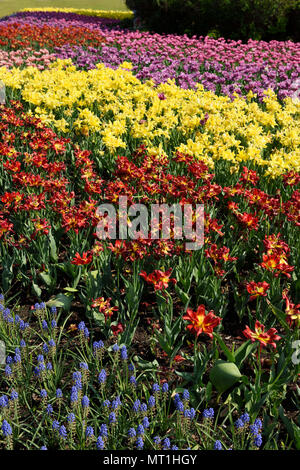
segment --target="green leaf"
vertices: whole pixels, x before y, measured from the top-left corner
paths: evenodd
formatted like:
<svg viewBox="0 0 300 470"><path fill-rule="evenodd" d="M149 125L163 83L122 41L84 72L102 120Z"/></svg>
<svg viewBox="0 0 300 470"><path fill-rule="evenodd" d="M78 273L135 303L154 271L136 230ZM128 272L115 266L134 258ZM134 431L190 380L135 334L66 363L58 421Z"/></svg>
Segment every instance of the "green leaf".
<svg viewBox="0 0 300 470"><path fill-rule="evenodd" d="M187 382L192 382L194 377L194 374L192 373L184 372L180 372L176 370L175 372L176 374L177 375L182 378Z"/></svg>
<svg viewBox="0 0 300 470"><path fill-rule="evenodd" d="M64 290L70 292L77 292L78 290L78 289L71 287L65 287Z"/></svg>
<svg viewBox="0 0 300 470"><path fill-rule="evenodd" d="M125 345L128 347L131 344L139 322L139 319L137 319L134 323L133 325L129 324L128 325L125 330L120 336L120 341Z"/></svg>
<svg viewBox="0 0 300 470"><path fill-rule="evenodd" d="M80 280L82 272L81 266L80 265L78 275L76 277L73 284L73 287L75 290ZM73 277L74 279L74 276Z"/></svg>
<svg viewBox="0 0 300 470"><path fill-rule="evenodd" d="M96 280L99 273L99 270L93 270L88 273Z"/></svg>
<svg viewBox="0 0 300 470"><path fill-rule="evenodd" d="M45 272L41 272L40 274L39 272L39 275L45 284L49 287L52 285L53 281L53 280L50 275Z"/></svg>
<svg viewBox="0 0 300 470"><path fill-rule="evenodd" d="M283 407L280 404L279 409L279 414L291 438L295 444L297 450L300 450L300 430L298 426L292 421L288 419L284 413Z"/></svg>
<svg viewBox="0 0 300 470"><path fill-rule="evenodd" d="M58 260L57 249L55 240L52 234L51 230L50 229L48 236L49 236L50 254L51 257L54 262L57 262Z"/></svg>
<svg viewBox="0 0 300 470"><path fill-rule="evenodd" d="M176 285L176 292L182 303L186 306L188 305L190 300L190 296Z"/></svg>
<svg viewBox="0 0 300 470"><path fill-rule="evenodd" d="M217 333L213 333L214 336L217 340L221 348L225 354L228 360L229 361L234 363L235 361L235 356L227 347L222 339Z"/></svg>
<svg viewBox="0 0 300 470"><path fill-rule="evenodd" d="M244 361L257 347L257 342L255 343L251 343L249 339L239 347L235 352L235 362L238 367L242 366L241 365Z"/></svg>
<svg viewBox="0 0 300 470"><path fill-rule="evenodd" d="M59 293L56 297L56 298L51 300L47 302L47 305L51 307L51 306L60 307L69 312L73 298L73 296L68 296L61 293Z"/></svg>
<svg viewBox="0 0 300 470"><path fill-rule="evenodd" d="M99 322L103 327L105 324L105 319L104 314L97 311L93 311L92 316L93 314L93 319L97 322Z"/></svg>
<svg viewBox="0 0 300 470"><path fill-rule="evenodd" d="M159 364L157 360L151 361L153 362L147 361L138 356L134 356L133 359L136 362L140 369L143 369L144 371L149 370L149 371L153 370L157 371L159 367Z"/></svg>
<svg viewBox="0 0 300 470"><path fill-rule="evenodd" d="M252 416L253 414L253 417L256 417L266 402L270 395L270 393L268 392L267 393L266 392L258 402L257 398L254 404L253 402L250 412ZM260 389L259 392L260 394ZM253 401L253 396L252 399Z"/></svg>
<svg viewBox="0 0 300 470"><path fill-rule="evenodd" d="M219 392L222 393L231 387L241 379L242 375L239 370L237 366L233 362L229 362L221 360L218 360L216 364L210 372L210 379L212 383Z"/></svg>
<svg viewBox="0 0 300 470"><path fill-rule="evenodd" d="M33 282L32 281L32 286L33 290L37 296L38 297L40 298L41 296L41 290L39 286Z"/></svg>
<svg viewBox="0 0 300 470"><path fill-rule="evenodd" d="M205 392L206 396L206 401L209 402L211 398L212 394L212 383L210 382L208 382Z"/></svg>
<svg viewBox="0 0 300 470"><path fill-rule="evenodd" d="M268 303L269 307L282 325L289 333L290 329L290 328L286 320L286 316L284 312L281 310L277 308L269 302Z"/></svg>

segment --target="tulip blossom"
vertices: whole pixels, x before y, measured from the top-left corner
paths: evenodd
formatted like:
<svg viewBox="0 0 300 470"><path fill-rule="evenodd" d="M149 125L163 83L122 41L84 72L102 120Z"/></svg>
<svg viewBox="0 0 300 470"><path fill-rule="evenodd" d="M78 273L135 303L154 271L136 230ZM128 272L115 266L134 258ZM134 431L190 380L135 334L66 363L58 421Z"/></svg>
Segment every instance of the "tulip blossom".
<svg viewBox="0 0 300 470"><path fill-rule="evenodd" d="M85 265L89 264L92 260L93 259L93 255L89 252L84 252L81 257L78 251L75 255L75 256L71 262L72 264L80 266L81 265Z"/></svg>
<svg viewBox="0 0 300 470"><path fill-rule="evenodd" d="M117 325L111 325L111 329L113 333L114 336L117 336L124 331L124 325L120 322L119 321Z"/></svg>
<svg viewBox="0 0 300 470"><path fill-rule="evenodd" d="M260 265L265 269L269 271L274 272L274 277L278 277L280 273L284 274L289 278L291 277L290 272L294 270L294 267L289 265L286 259L286 257L284 253L275 253L273 254L267 254L263 255L263 261Z"/></svg>
<svg viewBox="0 0 300 470"><path fill-rule="evenodd" d="M196 312L191 309L187 309L186 315L182 317L185 320L190 321L186 328L192 332L198 337L202 333L206 333L212 340L213 334L213 329L221 323L221 318L216 316L213 311L206 313L204 305L200 305Z"/></svg>
<svg viewBox="0 0 300 470"><path fill-rule="evenodd" d="M109 298L105 300L104 297L99 297L93 301L92 306L92 307L96 308L97 307L99 308L99 312L104 314L105 320L106 323L108 317L109 319L115 311L118 311L118 307L112 307L110 306L110 302L111 298Z"/></svg>
<svg viewBox="0 0 300 470"><path fill-rule="evenodd" d="M248 293L252 295L250 296L249 300L251 301L260 296L262 296L266 297L266 291L269 289L270 285L266 282L265 281L256 283L257 282L251 281L246 285L246 286Z"/></svg>
<svg viewBox="0 0 300 470"><path fill-rule="evenodd" d="M255 322L255 328L253 332L247 325L243 333L245 337L251 340L251 342L259 341L260 345L261 348L270 345L274 347L272 348L276 348L276 344L275 342L281 339L281 337L277 335L277 331L275 328L271 328L267 331L265 331L265 326L258 321Z"/></svg>
<svg viewBox="0 0 300 470"><path fill-rule="evenodd" d="M171 268L165 272L158 270L153 271L152 273L148 275L145 271L140 272L140 276L144 278L147 283L153 284L155 290L159 290L166 289L171 281L175 284L177 282L175 278L170 278L171 272L172 272L172 268Z"/></svg>
<svg viewBox="0 0 300 470"><path fill-rule="evenodd" d="M291 325L294 322L300 326L300 304L296 305L292 303L287 295L287 289L285 289L282 294L282 298L285 300L286 304L285 312L287 316L286 317L287 322Z"/></svg>

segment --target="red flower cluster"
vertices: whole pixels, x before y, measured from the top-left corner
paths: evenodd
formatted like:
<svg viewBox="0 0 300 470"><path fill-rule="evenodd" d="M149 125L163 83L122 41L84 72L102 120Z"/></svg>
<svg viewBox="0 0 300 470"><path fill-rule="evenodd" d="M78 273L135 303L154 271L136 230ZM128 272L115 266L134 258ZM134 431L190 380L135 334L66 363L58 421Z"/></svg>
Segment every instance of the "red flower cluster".
<svg viewBox="0 0 300 470"><path fill-rule="evenodd" d="M263 261L260 265L265 269L274 273L274 276L277 277L281 274L285 274L289 279L291 276L289 273L293 271L294 267L289 265L287 259L290 250L288 246L285 242L280 239L280 233L277 235L274 234L269 236L265 236L264 245L267 250L267 254L263 254Z"/></svg>
<svg viewBox="0 0 300 470"><path fill-rule="evenodd" d="M0 26L0 46L9 47L13 50L23 49L23 48L36 46L45 47L51 50L53 48L63 46L64 44L75 45L80 45L98 47L101 43L106 42L105 38L98 32L84 27L80 27L80 34L78 34L78 29L74 26L70 26L63 28L51 26L44 24L43 26L15 23L10 23L12 24Z"/></svg>
<svg viewBox="0 0 300 470"><path fill-rule="evenodd" d="M97 214L97 208L100 202L112 202L118 204L120 196L126 196L128 203L139 202L146 204L164 203L170 205L174 203L185 204L205 203L205 265L212 264L216 276L225 276L228 264L238 259L230 254L249 252L250 270L261 261L253 256L259 245L259 237L267 215L270 222L273 217L283 233L288 224L300 225L299 191L291 187L300 181L296 173L290 173L282 177L287 191L282 195L271 196L253 185L263 182L256 173L245 168L238 183L233 186L223 188L214 182L214 176L206 164L189 155L178 153L170 158L147 154L145 147L140 147L131 158L119 156L109 178L103 179L91 150L82 150L69 139L61 138L35 118L27 116L18 102L11 102L12 107L0 106L0 152L2 168L3 189L0 194L0 239L8 252L23 250L25 257L35 255L42 243L54 238L59 259L63 262L69 259L68 250L75 254L71 260L72 264L90 269L96 256L107 256L107 250L111 251L113 264L118 256L123 267L137 260L153 261L182 255L185 248L185 242L176 238L176 219L171 215L170 239L108 240L108 243L93 240L95 228L102 219ZM280 235L271 234L265 237L263 259L259 265L277 277L282 274L289 278L294 267L289 265L288 260L293 254ZM214 328L222 321L211 312L206 313L203 305L195 311L188 309L184 318L189 322L187 328L197 335L203 332L211 336ZM156 290L164 290L177 280L171 277L172 268L166 271L154 268L151 274L141 270L140 276ZM249 281L246 286L251 300L266 296L270 285L266 282ZM288 323L295 325L299 323L299 305L293 305L285 292L286 312ZM108 320L117 308L110 305L110 300L99 297L92 303ZM255 334L267 344L273 333L256 330ZM234 222L225 219L226 203L234 217ZM122 332L123 325L114 323L113 330L115 334ZM241 276L249 270L242 256L243 270ZM250 213L244 209L247 205L256 209ZM192 212L194 224L197 213ZM248 234L250 229L260 232ZM158 220L158 231L163 226ZM235 223L240 230L233 231ZM80 246L87 250L80 252Z"/></svg>
<svg viewBox="0 0 300 470"><path fill-rule="evenodd" d="M300 181L300 174L296 172L292 171L291 171L284 175L283 176L284 185L289 186L297 185Z"/></svg>
<svg viewBox="0 0 300 470"><path fill-rule="evenodd" d="M244 166L244 175L239 179L243 184L238 183L234 186L230 187L224 187L223 190L225 197L230 198L236 196L240 196L248 201L251 206L255 206L260 213L259 214L266 214L270 217L275 217L280 214L284 214L288 220L299 226L300 224L300 195L299 191L295 190L287 201L283 203L282 196L279 192L274 196L267 195L267 193L256 187L249 189L246 186L247 182L254 184L258 182L258 178L255 172L246 171ZM255 220L256 214L250 214L249 218L241 213L236 202L231 201L228 207L231 210L241 223L246 223L247 226L250 222L252 226L248 226L257 229L256 218ZM294 172L290 172L282 176L283 182L286 186L293 186L298 184L300 180L300 175Z"/></svg>
<svg viewBox="0 0 300 470"><path fill-rule="evenodd" d="M205 256L212 259L214 263L214 268L216 275L222 277L225 273L225 272L222 268L222 263L231 262L237 260L237 258L235 257L231 257L229 253L230 253L230 251L228 247L223 246L219 249L216 244L211 244L208 249L205 249Z"/></svg>
<svg viewBox="0 0 300 470"><path fill-rule="evenodd" d="M94 308L98 308L100 313L103 313L105 318L105 323L109 317L110 319L114 312L118 311L118 307L111 307L110 303L111 299L112 298L109 298L105 300L104 297L98 297L93 301L92 306Z"/></svg>
<svg viewBox="0 0 300 470"><path fill-rule="evenodd" d="M258 226L259 218L255 215L257 214L246 213L248 212L241 213L238 209L238 205L232 201L228 203L228 207L236 217L239 222L246 227L251 230L251 229L258 230Z"/></svg>
<svg viewBox="0 0 300 470"><path fill-rule="evenodd" d="M244 184L250 183L255 186L258 183L259 179L258 175L257 174L254 170L251 170L244 166L243 168L243 172L240 179L238 180L240 181Z"/></svg>

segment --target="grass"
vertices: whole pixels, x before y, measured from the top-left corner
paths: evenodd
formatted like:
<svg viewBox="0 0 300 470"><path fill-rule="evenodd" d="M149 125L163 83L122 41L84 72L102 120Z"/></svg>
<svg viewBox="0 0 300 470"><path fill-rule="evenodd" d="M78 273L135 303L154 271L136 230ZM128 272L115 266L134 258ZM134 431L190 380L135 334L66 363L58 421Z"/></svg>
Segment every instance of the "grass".
<svg viewBox="0 0 300 470"><path fill-rule="evenodd" d="M82 8L88 8L100 10L127 10L124 0L89 0L83 3L81 0L0 0L0 17L6 16L25 8L53 7Z"/></svg>

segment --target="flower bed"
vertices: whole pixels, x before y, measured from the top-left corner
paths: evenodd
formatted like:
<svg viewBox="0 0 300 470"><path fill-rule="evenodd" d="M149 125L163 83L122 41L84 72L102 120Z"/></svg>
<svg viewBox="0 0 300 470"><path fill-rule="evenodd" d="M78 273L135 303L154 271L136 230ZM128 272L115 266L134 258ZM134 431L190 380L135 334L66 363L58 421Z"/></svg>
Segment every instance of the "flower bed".
<svg viewBox="0 0 300 470"><path fill-rule="evenodd" d="M0 28L1 36L5 36L11 23L19 29L23 27L40 28L42 32L45 27L62 29L67 28L88 28L97 39L98 34L105 36L106 40L102 48L92 48L87 41L81 48L79 38L76 47L63 46L55 51L58 58L71 58L79 68L93 69L99 61L110 67L116 67L125 61L132 62L133 71L140 80L152 79L157 83L165 82L169 79L174 79L177 84L184 88L194 88L199 81L206 89L232 97L235 92L242 96L250 90L262 99L264 91L269 88L275 91L281 99L292 95L299 87L295 82L299 76L299 67L300 49L299 43L274 41L269 42L249 40L245 45L240 41L195 37L191 39L185 36L151 34L144 32L115 29L108 30L111 20L62 12L50 13L40 11L30 13L22 12L2 22ZM53 47L60 46L59 41L53 40ZM34 34L38 35L36 28Z"/></svg>
<svg viewBox="0 0 300 470"><path fill-rule="evenodd" d="M295 96L299 74L299 44L285 43L241 42L159 35L122 29L110 19L67 12L22 12L0 22L0 79L5 86L6 98L0 109L0 337L6 348L6 359L0 383L0 411L2 435L0 447L19 449L258 449L299 449L298 377L299 373L298 348L300 319L299 280L299 211L299 103ZM167 233L161 219L152 217L152 210L160 203L163 215L172 206ZM183 237L180 211L187 208L192 238ZM137 212L151 214L151 227L136 220ZM196 232L203 208L203 233ZM105 212L113 206L118 220ZM126 215L120 201L126 200Z"/></svg>

